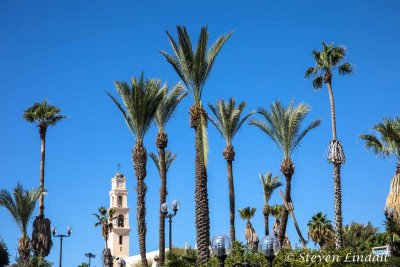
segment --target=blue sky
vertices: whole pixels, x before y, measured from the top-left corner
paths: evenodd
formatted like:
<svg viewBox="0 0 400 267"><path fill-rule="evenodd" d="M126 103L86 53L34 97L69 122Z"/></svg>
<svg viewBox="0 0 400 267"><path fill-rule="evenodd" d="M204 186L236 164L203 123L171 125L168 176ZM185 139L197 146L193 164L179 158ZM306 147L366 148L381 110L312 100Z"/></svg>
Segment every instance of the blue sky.
<svg viewBox="0 0 400 267"><path fill-rule="evenodd" d="M348 60L356 66L355 74L348 77L333 77L337 111L338 137L343 142L348 160L342 170L344 223L370 221L377 226L382 225L385 200L395 167L395 161L377 159L372 152L366 151L358 137L361 133L369 132L372 126L384 117L399 115L397 79L400 67L398 27L400 6L397 1L291 1L207 1L134 1L122 1L112 4L108 1L25 1L0 3L0 76L1 82L0 99L0 188L12 189L18 181L31 188L39 184L39 169L40 143L37 127L22 120L23 109L46 98L52 104L60 106L69 118L48 130L46 172L46 214L60 231L71 225L74 230L72 236L64 242L64 266L75 266L85 260L84 253L91 251L97 255L94 265L100 266L100 257L103 245L99 229L93 227L95 217L91 215L101 205L107 206L111 179L119 162L128 181L131 216L131 254L138 254L134 189L135 181L131 159L131 151L134 141L115 106L105 94L106 89L114 93L113 81L126 80L144 70L146 77L156 77L171 84L179 81L178 76L158 51L170 49L165 30L176 36L175 25L186 25L194 41L202 25L209 25L211 42L220 34L235 30L234 34L222 50L204 90L203 103L214 103L220 98L232 97L248 103L248 110L268 106L277 98L287 105L291 100L308 103L313 107L307 121L318 118L323 120L322 125L307 136L293 158L297 170L293 178L292 196L297 219L305 236L307 222L313 214L322 210L333 221L333 191L332 168L324 158L331 135L328 96L326 89L316 92L312 90L311 82L303 78L304 70L312 64L311 49L320 48L322 40L345 45L348 49ZM188 123L188 111L193 99L186 97L167 129L170 139L169 148L179 156L170 170L168 181L169 201L176 198L181 201L181 209L174 221L174 245L195 244L194 205L194 134ZM253 222L259 236L263 233L262 194L258 173L270 171L278 175L282 156L278 148L258 129L245 125L234 141L236 156L234 170L237 208L255 206L258 210ZM226 171L222 153L225 144L211 124L209 128L210 158L208 169L211 227L211 235L229 232L229 213ZM153 163L148 161L147 227L147 250L157 250L159 178ZM19 231L4 208L0 208L0 234L7 244L11 254L15 255ZM153 126L144 141L148 151L156 151L154 141L156 131ZM59 241L55 240L49 259L58 265ZM238 240L244 240L244 222L237 216L236 225ZM289 220L288 232L293 244L299 243L293 225ZM275 194L270 203L281 203L279 194Z"/></svg>

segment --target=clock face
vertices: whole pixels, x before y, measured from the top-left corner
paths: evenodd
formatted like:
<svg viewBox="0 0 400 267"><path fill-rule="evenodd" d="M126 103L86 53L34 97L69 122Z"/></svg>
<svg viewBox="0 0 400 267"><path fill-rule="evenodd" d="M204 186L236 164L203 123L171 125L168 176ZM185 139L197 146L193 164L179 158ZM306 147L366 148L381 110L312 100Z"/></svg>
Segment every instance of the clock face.
<svg viewBox="0 0 400 267"><path fill-rule="evenodd" d="M118 181L117 183L117 187L122 187L123 183L122 181Z"/></svg>

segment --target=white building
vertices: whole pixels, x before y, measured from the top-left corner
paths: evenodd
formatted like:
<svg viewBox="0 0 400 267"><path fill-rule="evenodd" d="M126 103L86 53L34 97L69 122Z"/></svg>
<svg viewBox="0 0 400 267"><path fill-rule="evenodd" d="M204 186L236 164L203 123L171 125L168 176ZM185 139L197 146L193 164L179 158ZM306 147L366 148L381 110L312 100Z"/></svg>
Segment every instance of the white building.
<svg viewBox="0 0 400 267"><path fill-rule="evenodd" d="M115 175L111 180L112 187L109 193L110 201L110 208L115 209L116 213L115 214L116 218L113 223L113 229L109 236L108 247L111 251L112 255L116 257L125 259L125 258L129 257L129 245L130 237L129 239L130 229L129 219L128 196L128 192L126 186L126 179L124 175L118 171Z"/></svg>

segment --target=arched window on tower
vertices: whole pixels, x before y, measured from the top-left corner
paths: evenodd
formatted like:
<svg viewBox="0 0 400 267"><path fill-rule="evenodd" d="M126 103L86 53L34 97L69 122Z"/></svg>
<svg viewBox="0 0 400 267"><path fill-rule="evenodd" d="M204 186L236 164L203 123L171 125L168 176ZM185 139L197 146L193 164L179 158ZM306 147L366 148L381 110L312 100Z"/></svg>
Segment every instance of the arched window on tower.
<svg viewBox="0 0 400 267"><path fill-rule="evenodd" d="M124 216L123 215L119 215L118 218L118 227L124 227Z"/></svg>
<svg viewBox="0 0 400 267"><path fill-rule="evenodd" d="M118 207L122 207L123 199L123 197L122 196L118 196Z"/></svg>
<svg viewBox="0 0 400 267"><path fill-rule="evenodd" d="M119 238L119 245L122 245L123 243L123 236L120 235Z"/></svg>

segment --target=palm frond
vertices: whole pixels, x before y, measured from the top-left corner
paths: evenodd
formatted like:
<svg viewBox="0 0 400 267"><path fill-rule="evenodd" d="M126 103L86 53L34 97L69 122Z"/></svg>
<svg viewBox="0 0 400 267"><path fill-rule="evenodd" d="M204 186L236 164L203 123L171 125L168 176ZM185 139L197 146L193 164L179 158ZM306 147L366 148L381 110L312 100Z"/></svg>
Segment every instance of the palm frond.
<svg viewBox="0 0 400 267"><path fill-rule="evenodd" d="M176 110L178 105L182 100L188 93L184 87L181 83L177 83L170 91L167 84L164 85L162 89L165 90L165 94L158 107L155 116L155 120L156 124L160 131L164 131L166 125L169 120L173 115Z"/></svg>
<svg viewBox="0 0 400 267"><path fill-rule="evenodd" d="M264 175L260 174L259 173L260 180L262 184L263 188L265 205L266 204L268 204L270 198L275 190L276 189L283 185L282 184L279 180L279 176L274 176L273 178L272 172L269 172Z"/></svg>
<svg viewBox="0 0 400 267"><path fill-rule="evenodd" d="M25 235L27 234L27 230L28 224L31 218L35 208L36 203L40 196L46 191L42 188L27 190L23 188L22 184L18 183L12 192L5 190L0 190L0 205L6 208L9 212L19 228L22 234Z"/></svg>
<svg viewBox="0 0 400 267"><path fill-rule="evenodd" d="M157 109L165 94L166 88L161 88L161 84L159 80L154 79L146 80L144 78L144 74L143 72L138 80L135 76L131 80L131 86L125 82L115 82L116 89L122 100L124 107L122 105L119 101L109 93L108 94L122 114L126 123L133 134L136 135L137 142L142 142L143 138L153 122Z"/></svg>
<svg viewBox="0 0 400 267"><path fill-rule="evenodd" d="M337 69L340 75L353 73L353 66L349 63L340 64L345 60L346 56L346 49L341 46L335 46L332 42L331 44L327 44L323 41L321 50L313 50L312 55L316 66L307 68L305 74L305 78L313 77L313 89L320 89L325 81L324 81L323 77L327 74L332 74L333 69Z"/></svg>
<svg viewBox="0 0 400 267"><path fill-rule="evenodd" d="M359 137L365 141L365 147L368 149L372 149L375 153L383 157L388 157L393 154L400 161L400 117L393 118L384 118L381 123L376 124L373 128L378 135L372 134L364 134Z"/></svg>
<svg viewBox="0 0 400 267"><path fill-rule="evenodd" d="M34 122L38 123L38 126L46 127L51 125L51 126L56 124L59 121L65 118L67 118L67 116L61 115L61 110L59 107L52 105L47 104L47 100L43 100L41 103L37 102L34 103L34 105L25 110L23 116L24 119L29 122Z"/></svg>
<svg viewBox="0 0 400 267"><path fill-rule="evenodd" d="M254 119L250 121L250 125L256 126L269 136L278 146L282 151L285 159L289 158L294 150L299 146L301 141L310 130L316 128L320 123L319 119L313 122L302 131L301 128L303 122L310 111L310 107L304 104L300 104L295 107L294 108L292 102L285 108L278 100L271 105L271 111L268 111L262 108L257 109L257 113L263 116L263 120L256 120Z"/></svg>
<svg viewBox="0 0 400 267"><path fill-rule="evenodd" d="M247 102L242 102L237 106L234 98L231 98L229 101L219 100L215 106L208 104L211 110L215 117L215 119L210 117L208 118L226 140L227 145L231 145L233 139L236 134L239 130L243 124L251 115L256 112L253 111L243 116L242 115Z"/></svg>
<svg viewBox="0 0 400 267"><path fill-rule="evenodd" d="M168 37L173 51L172 55L164 51L161 51L162 54L173 67L179 76L192 93L196 104L200 102L204 84L208 77L214 63L215 59L225 42L228 40L232 33L220 36L208 51L207 49L208 41L208 31L207 27L202 27L196 48L193 49L189 35L185 27L181 26L177 26L178 38L176 42L169 32L167 32Z"/></svg>

